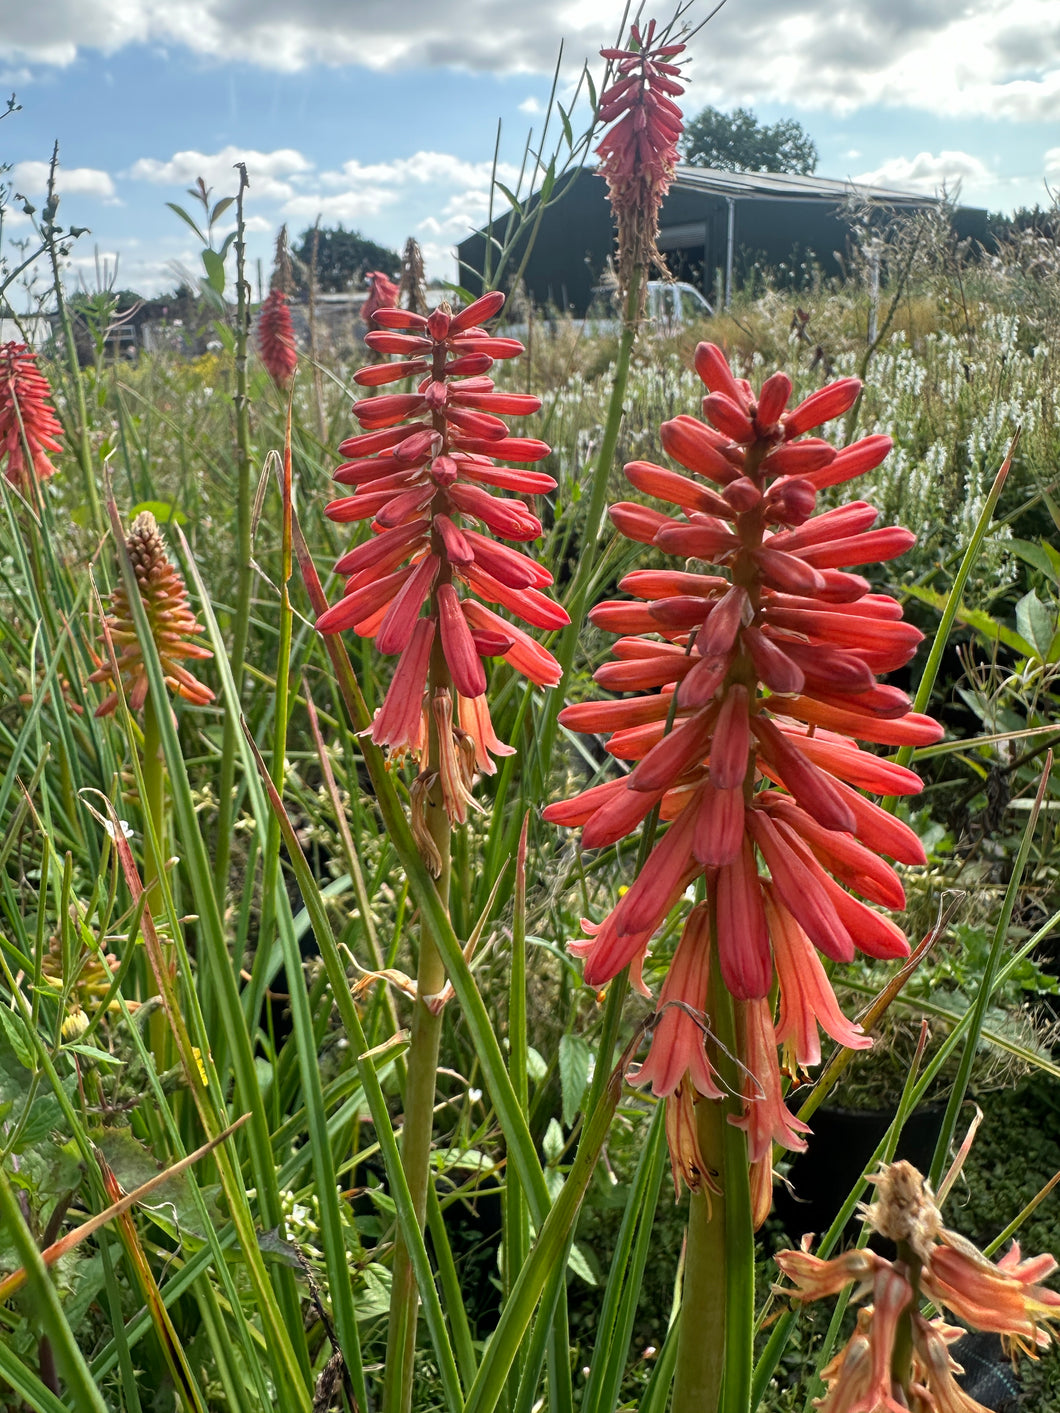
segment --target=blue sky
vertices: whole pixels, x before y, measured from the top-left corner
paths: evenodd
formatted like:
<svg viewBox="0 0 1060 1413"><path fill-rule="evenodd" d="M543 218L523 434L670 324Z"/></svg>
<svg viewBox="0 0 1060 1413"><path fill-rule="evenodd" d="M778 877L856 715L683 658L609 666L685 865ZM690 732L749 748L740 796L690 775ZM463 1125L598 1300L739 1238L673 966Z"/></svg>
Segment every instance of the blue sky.
<svg viewBox="0 0 1060 1413"><path fill-rule="evenodd" d="M410 233L422 241L432 275L454 278L451 246L484 217L497 120L501 120L503 176L511 185L529 126L539 128L560 38L566 42L561 92L568 93L582 61L615 39L621 8L604 0L389 0L164 0L38 0L0 0L0 31L5 37L0 92L15 92L23 108L0 124L11 189L39 196L53 140L59 140L63 222L91 227L75 248L70 277L95 283L95 256L119 263L119 283L151 293L174 286L176 265L196 268L196 243L164 203L186 202L185 189L201 173L219 196L232 188L234 160L248 162L251 257L269 264L274 233L285 220L295 237L320 214L325 225L343 224L398 249ZM751 106L763 120L795 116L818 143L820 175L928 191L960 180L964 202L996 209L1047 202L1046 181L1060 185L1060 9L1055 0L855 0L838 12L832 0L729 0L691 44L685 110L692 115L705 103ZM13 207L5 220L5 241L27 233Z"/></svg>

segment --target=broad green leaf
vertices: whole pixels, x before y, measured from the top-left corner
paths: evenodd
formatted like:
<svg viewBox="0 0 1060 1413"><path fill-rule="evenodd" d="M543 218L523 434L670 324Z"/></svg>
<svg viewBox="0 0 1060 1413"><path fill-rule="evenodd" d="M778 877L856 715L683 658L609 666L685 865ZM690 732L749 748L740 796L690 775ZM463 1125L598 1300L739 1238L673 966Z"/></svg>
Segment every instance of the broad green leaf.
<svg viewBox="0 0 1060 1413"><path fill-rule="evenodd" d="M19 1063L24 1069L31 1070L35 1069L32 1047L28 1039L28 1031L24 1018L6 1006L0 1004L0 1028L4 1033L4 1037Z"/></svg>
<svg viewBox="0 0 1060 1413"><path fill-rule="evenodd" d="M217 222L220 217L235 202L235 197L229 196L220 199L214 206L209 217L209 222L211 226Z"/></svg>
<svg viewBox="0 0 1060 1413"><path fill-rule="evenodd" d="M1055 625L1053 617L1045 606L1038 598L1035 592L1031 590L1021 598L1016 607L1016 622L1020 633L1035 648L1035 656L1044 659L1048 656L1054 635Z"/></svg>
<svg viewBox="0 0 1060 1413"><path fill-rule="evenodd" d="M187 224L204 246L207 245L207 240L194 221L183 208L172 202L164 203L179 217Z"/></svg>
<svg viewBox="0 0 1060 1413"><path fill-rule="evenodd" d="M984 611L972 609L962 605L956 613L956 620L978 633L989 642L999 641L1019 654L1029 657L1036 656L1032 645L1018 633L1013 631ZM942 612L946 607L948 596L940 592L910 584L903 591Z"/></svg>
<svg viewBox="0 0 1060 1413"><path fill-rule="evenodd" d="M1060 552L1047 541L1041 541L1042 548L1049 560L1053 579L1060 585Z"/></svg>
<svg viewBox="0 0 1060 1413"><path fill-rule="evenodd" d="M591 1056L589 1047L583 1036L567 1033L560 1038L558 1054L561 1085L563 1123L570 1129L582 1105L589 1072Z"/></svg>
<svg viewBox="0 0 1060 1413"><path fill-rule="evenodd" d="M202 259L210 287L219 295L223 294L225 281L223 257L217 251L207 248L202 251Z"/></svg>
<svg viewBox="0 0 1060 1413"><path fill-rule="evenodd" d="M585 1254L576 1243L572 1243L568 1259L568 1268L588 1284L595 1287L597 1285L597 1281Z"/></svg>
<svg viewBox="0 0 1060 1413"><path fill-rule="evenodd" d="M546 1159L549 1164L555 1164L564 1150L564 1138L562 1130L558 1122L554 1118L550 1120L542 1141L542 1148Z"/></svg>
<svg viewBox="0 0 1060 1413"><path fill-rule="evenodd" d="M1039 570L1049 578L1057 582L1056 570L1045 545L1013 537L1008 543L1008 547L1019 557Z"/></svg>

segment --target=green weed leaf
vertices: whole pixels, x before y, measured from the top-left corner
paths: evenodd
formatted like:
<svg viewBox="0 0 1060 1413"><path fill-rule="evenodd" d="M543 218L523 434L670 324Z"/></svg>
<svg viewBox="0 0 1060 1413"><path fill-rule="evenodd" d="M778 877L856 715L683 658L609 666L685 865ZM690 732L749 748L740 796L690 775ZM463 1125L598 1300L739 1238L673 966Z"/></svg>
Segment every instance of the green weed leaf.
<svg viewBox="0 0 1060 1413"><path fill-rule="evenodd" d="M561 1037L558 1052L561 1086L563 1123L570 1129L582 1105L589 1074L591 1054L588 1044L582 1036L568 1032Z"/></svg>
<svg viewBox="0 0 1060 1413"><path fill-rule="evenodd" d="M1016 607L1016 621L1019 632L1034 648L1036 656L1044 660L1048 657L1054 637L1055 627L1053 616L1046 607L1038 598L1035 592L1031 590L1021 598Z"/></svg>
<svg viewBox="0 0 1060 1413"><path fill-rule="evenodd" d="M207 248L202 251L202 260L210 287L219 295L223 294L225 281L223 256L214 250Z"/></svg>
<svg viewBox="0 0 1060 1413"><path fill-rule="evenodd" d="M189 226L201 243L205 246L207 245L207 238L199 229L196 223L183 208L172 202L164 203L179 217Z"/></svg>

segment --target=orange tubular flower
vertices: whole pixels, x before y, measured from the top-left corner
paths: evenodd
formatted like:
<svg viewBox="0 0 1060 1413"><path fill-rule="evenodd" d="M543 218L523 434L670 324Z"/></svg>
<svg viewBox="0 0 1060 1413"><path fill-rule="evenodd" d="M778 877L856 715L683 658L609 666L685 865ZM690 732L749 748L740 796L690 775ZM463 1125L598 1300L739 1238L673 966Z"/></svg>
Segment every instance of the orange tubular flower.
<svg viewBox="0 0 1060 1413"><path fill-rule="evenodd" d="M653 45L657 25L653 19L642 34L638 25L632 25L630 49L602 49L602 56L617 65L617 79L601 96L597 119L604 123L614 123L596 150L601 159L598 170L608 183L610 204L618 227L619 278L626 287L635 266L653 264L668 273L656 246L659 210L671 183L677 162L677 143L683 128L682 113L673 99L683 93L679 66L672 61L684 51L684 43Z"/></svg>
<svg viewBox="0 0 1060 1413"><path fill-rule="evenodd" d="M0 346L0 459L6 457L5 476L19 491L28 492L32 473L40 481L54 475L55 468L46 453L61 451L62 428L51 404L52 391L47 380L37 367L36 354L23 343L9 342Z"/></svg>
<svg viewBox="0 0 1060 1413"><path fill-rule="evenodd" d="M203 632L187 602L186 586L179 572L169 560L153 514L143 511L134 521L125 541L169 689L194 704L203 706L213 700L213 692L182 665L184 659L210 659L214 654L194 639ZM117 666L129 707L136 711L143 706L150 689L143 654L123 584L118 586L111 597L112 612L105 619L117 656ZM88 679L93 682L115 683L110 661L104 661ZM94 713L99 718L115 711L119 698L115 689Z"/></svg>
<svg viewBox="0 0 1060 1413"><path fill-rule="evenodd" d="M364 432L339 446L348 460L335 471L335 480L355 488L353 494L330 503L326 513L339 523L369 522L372 535L339 560L336 570L348 576L343 597L321 616L316 627L325 634L351 628L363 637L373 637L382 653L399 655L391 685L371 731L376 743L398 753L421 748L425 696L432 653L440 648L458 700L445 720L474 743L473 766L492 774L491 756L511 753L494 735L485 696L484 658L500 657L539 686L556 686L562 673L554 658L522 630L476 600L498 605L537 628L556 629L569 622L565 611L543 592L553 577L528 556L471 527L475 522L503 539L529 543L540 535L543 526L520 499L496 496L497 489L530 496L556 488L551 476L522 468L550 454L545 442L512 436L498 414L525 415L540 408L536 396L497 392L486 373L496 359L516 356L524 347L515 340L490 336L480 324L500 310L505 296L492 292L455 315L444 304L427 317L403 310L384 308L374 314L382 328L365 337L372 351L401 359L372 365L354 374L356 383L373 388L408 378L418 379L416 392L365 398L353 406ZM445 795L452 819L462 820L466 801L454 785ZM518 470L497 461L518 462Z"/></svg>
<svg viewBox="0 0 1060 1413"><path fill-rule="evenodd" d="M270 291L261 307L256 331L260 356L271 378L279 389L287 391L298 364L293 325L286 294L279 288Z"/></svg>
<svg viewBox="0 0 1060 1413"><path fill-rule="evenodd" d="M889 437L872 436L842 450L806 433L847 411L860 391L856 378L833 382L788 412L791 383L782 372L768 378L756 397L714 345L700 344L694 362L707 390L704 422L682 415L661 427L663 447L684 471L634 461L625 471L634 488L678 507L674 516L632 502L612 506L612 520L625 536L693 561L682 569L634 571L620 585L635 598L599 604L589 615L596 626L622 635L594 678L604 687L637 695L568 706L559 720L573 730L611 734L606 749L634 767L626 777L545 809L546 820L583 827L582 847L601 848L629 834L657 804L669 826L641 873L589 943L579 944L588 984L598 988L630 964L636 985L649 940L689 885L703 877L715 913L714 939L721 978L737 1002L748 1076L744 1119L754 1161L766 1159L771 1140L801 1148L799 1129L781 1102L774 1045L782 1043L796 1068L819 1062L818 1026L842 1044L864 1046L870 1042L842 1016L815 949L835 961L850 961L856 949L877 959L905 956L909 946L898 926L868 904L903 908L902 882L881 855L908 864L925 862L917 835L859 793L913 794L922 788L915 773L860 748L856 739L884 745L927 744L943 734L936 722L912 712L903 692L877 683L877 675L908 663L923 635L902 620L901 606L849 569L904 553L914 537L903 529L873 529L877 510L861 501L814 515L817 492L880 464L890 447ZM680 942L681 965L667 983L666 996L699 1015L706 1004L705 967L685 955L687 946L706 947L706 928ZM673 1092L671 1058L651 1054L645 1067L659 1094ZM776 978L781 989L777 1029L766 1002ZM672 1045L676 1028L658 1026L652 1048Z"/></svg>

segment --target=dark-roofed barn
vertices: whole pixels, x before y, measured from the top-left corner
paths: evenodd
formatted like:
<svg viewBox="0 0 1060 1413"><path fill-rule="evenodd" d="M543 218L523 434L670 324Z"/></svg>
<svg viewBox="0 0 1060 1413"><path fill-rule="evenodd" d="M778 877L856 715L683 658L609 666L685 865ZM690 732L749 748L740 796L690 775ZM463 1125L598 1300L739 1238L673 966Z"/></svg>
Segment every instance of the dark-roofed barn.
<svg viewBox="0 0 1060 1413"><path fill-rule="evenodd" d="M767 173L736 173L682 165L662 206L659 245L674 276L696 285L709 299L726 298L754 259L773 267L812 255L827 275L840 272L835 253L845 251L850 235L844 207L852 196L897 212L936 207L937 198L809 176ZM544 211L523 277L534 304L551 306L583 316L614 248L614 231L604 181L589 168L569 176L560 199ZM459 244L459 282L476 295L482 290L486 232L478 231ZM957 235L986 242L986 211L961 207L953 215ZM493 222L496 236L503 242L509 216ZM522 264L522 251L517 248L509 271Z"/></svg>

